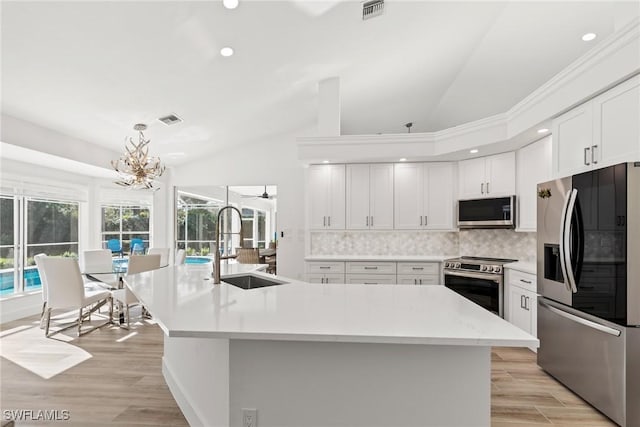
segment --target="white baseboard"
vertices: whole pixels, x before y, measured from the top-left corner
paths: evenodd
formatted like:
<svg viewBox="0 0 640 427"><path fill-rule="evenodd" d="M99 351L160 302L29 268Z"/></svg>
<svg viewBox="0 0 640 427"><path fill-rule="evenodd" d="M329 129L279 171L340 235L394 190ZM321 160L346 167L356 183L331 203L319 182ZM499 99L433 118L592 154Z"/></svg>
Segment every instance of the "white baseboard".
<svg viewBox="0 0 640 427"><path fill-rule="evenodd" d="M40 293L31 294L19 295L8 297L0 301L0 323L5 323L41 313L42 307L42 297Z"/></svg>

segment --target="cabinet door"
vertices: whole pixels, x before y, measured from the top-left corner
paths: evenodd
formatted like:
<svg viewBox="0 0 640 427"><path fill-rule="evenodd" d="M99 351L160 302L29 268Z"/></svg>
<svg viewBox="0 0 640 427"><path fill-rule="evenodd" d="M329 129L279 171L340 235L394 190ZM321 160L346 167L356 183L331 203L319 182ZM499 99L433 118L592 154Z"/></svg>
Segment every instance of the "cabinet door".
<svg viewBox="0 0 640 427"><path fill-rule="evenodd" d="M370 164L369 213L369 227L372 229L393 229L394 223L393 217L394 211L394 181L393 164Z"/></svg>
<svg viewBox="0 0 640 427"><path fill-rule="evenodd" d="M329 170L330 166L324 165L313 165L309 167L308 176L308 187L309 191L308 198L309 220L309 227L312 229L321 229L327 227L328 206Z"/></svg>
<svg viewBox="0 0 640 427"><path fill-rule="evenodd" d="M593 100L594 124L594 137L592 149L594 156L594 162L600 162L606 164L612 164L640 159L640 76L636 76L604 93Z"/></svg>
<svg viewBox="0 0 640 427"><path fill-rule="evenodd" d="M369 284L373 285L378 284L396 284L396 275L381 274L377 275L351 274L346 274L346 284Z"/></svg>
<svg viewBox="0 0 640 427"><path fill-rule="evenodd" d="M592 103L588 102L562 115L553 121L552 133L553 135L553 172L557 175L566 176L585 171L591 168L591 151L593 130L592 111Z"/></svg>
<svg viewBox="0 0 640 427"><path fill-rule="evenodd" d="M515 194L515 152L509 152L501 154L487 157L485 165L485 175L486 181L484 191L484 195L490 197L510 196Z"/></svg>
<svg viewBox="0 0 640 427"><path fill-rule="evenodd" d="M370 178L369 170L370 168L368 164L355 164L346 166L346 198L347 202L346 209L346 229L368 229L370 220L369 203L369 196Z"/></svg>
<svg viewBox="0 0 640 427"><path fill-rule="evenodd" d="M454 166L450 163L434 163L425 165L424 174L424 193L423 197L425 201L424 222L425 228L436 230L449 230L454 228L454 203L453 199L454 183Z"/></svg>
<svg viewBox="0 0 640 427"><path fill-rule="evenodd" d="M394 219L395 229L418 229L424 227L423 198L423 164L417 163L400 163L394 165L394 195L395 199L394 214Z"/></svg>
<svg viewBox="0 0 640 427"><path fill-rule="evenodd" d="M345 165L328 165L328 188L327 203L328 207L327 212L328 219L327 224L327 228L334 229L345 229Z"/></svg>
<svg viewBox="0 0 640 427"><path fill-rule="evenodd" d="M485 158L478 158L459 162L459 178L458 182L459 190L459 198L464 199L471 199L483 197L485 196Z"/></svg>
<svg viewBox="0 0 640 427"><path fill-rule="evenodd" d="M417 285L421 284L419 282L420 276L412 275L398 275L397 278L397 284L404 285Z"/></svg>
<svg viewBox="0 0 640 427"><path fill-rule="evenodd" d="M530 298L529 292L515 286L509 286L509 317L508 321L526 332L531 333L532 331L532 322L530 308L533 305L537 305L537 302ZM526 300L528 296L530 300Z"/></svg>
<svg viewBox="0 0 640 427"><path fill-rule="evenodd" d="M550 136L525 147L519 150L516 155L517 159L517 202L518 206L517 211L517 215L518 219L517 226L518 231L536 231L537 221L536 217L537 211L537 184L551 180L551 156L552 142Z"/></svg>

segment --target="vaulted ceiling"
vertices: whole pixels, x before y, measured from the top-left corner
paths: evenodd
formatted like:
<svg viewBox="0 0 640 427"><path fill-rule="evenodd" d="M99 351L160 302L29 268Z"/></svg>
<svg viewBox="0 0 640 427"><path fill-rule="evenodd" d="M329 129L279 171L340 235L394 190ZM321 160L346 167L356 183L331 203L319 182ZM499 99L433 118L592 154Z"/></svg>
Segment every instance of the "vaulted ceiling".
<svg viewBox="0 0 640 427"><path fill-rule="evenodd" d="M119 151L134 123L148 123L153 152L175 164L229 147L313 127L317 118L317 82L338 75L341 88L342 134L402 133L406 122L413 122L412 132L440 130L504 112L602 40L639 11L638 2L551 1L453 2L387 0L383 16L362 21L360 1L307 2L303 1L242 1L236 10L226 10L219 1L2 2L2 112ZM174 112L185 121L169 128L155 119ZM232 46L236 54L226 59L218 53L223 46ZM595 41L583 42L580 37L589 31L598 35Z"/></svg>

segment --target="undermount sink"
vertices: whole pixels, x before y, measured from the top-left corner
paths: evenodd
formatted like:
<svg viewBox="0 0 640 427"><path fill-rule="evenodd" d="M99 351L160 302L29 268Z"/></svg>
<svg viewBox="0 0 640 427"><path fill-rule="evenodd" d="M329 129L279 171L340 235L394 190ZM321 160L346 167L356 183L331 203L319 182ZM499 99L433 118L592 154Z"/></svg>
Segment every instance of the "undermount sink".
<svg viewBox="0 0 640 427"><path fill-rule="evenodd" d="M222 278L222 282L224 282L232 285L246 290L251 289L285 284L288 282L284 282L277 280L273 280L262 277L256 275L248 274L246 275L242 275Z"/></svg>

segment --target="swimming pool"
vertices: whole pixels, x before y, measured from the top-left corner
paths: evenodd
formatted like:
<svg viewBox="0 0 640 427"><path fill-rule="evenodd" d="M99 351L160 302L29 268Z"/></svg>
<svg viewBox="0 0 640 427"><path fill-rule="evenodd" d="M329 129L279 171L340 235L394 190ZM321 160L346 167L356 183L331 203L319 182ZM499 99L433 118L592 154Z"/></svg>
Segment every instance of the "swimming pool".
<svg viewBox="0 0 640 427"><path fill-rule="evenodd" d="M41 289L41 280L36 266L25 269L24 273L25 287L25 291L33 291ZM13 270L0 272L0 296L4 296L13 293L15 284L14 281L14 274Z"/></svg>
<svg viewBox="0 0 640 427"><path fill-rule="evenodd" d="M213 258L212 257L202 256L187 256L185 260L186 265L187 264L204 264L208 263L213 262Z"/></svg>

